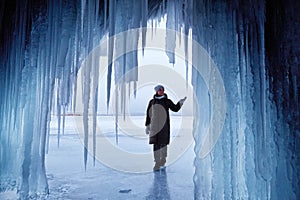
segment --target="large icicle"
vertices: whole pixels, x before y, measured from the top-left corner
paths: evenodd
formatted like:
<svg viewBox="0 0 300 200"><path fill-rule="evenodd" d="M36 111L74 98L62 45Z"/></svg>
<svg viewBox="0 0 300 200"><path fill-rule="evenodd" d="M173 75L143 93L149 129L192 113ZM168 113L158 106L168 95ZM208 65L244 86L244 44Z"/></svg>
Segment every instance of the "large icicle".
<svg viewBox="0 0 300 200"><path fill-rule="evenodd" d="M174 55L176 43L176 32L173 30L176 30L177 25L176 24L176 14L175 5L175 1L167 1L167 19L166 26L167 30L166 35L166 53L169 59L169 63L175 64L175 53ZM172 31L168 31L169 28Z"/></svg>
<svg viewBox="0 0 300 200"><path fill-rule="evenodd" d="M145 29L142 29L142 52L144 56L144 50L146 43L146 31L148 16L148 0L142 0L141 3L141 27ZM136 19L140 18L138 17L140 16L136 16ZM139 10L138 8L137 11Z"/></svg>
<svg viewBox="0 0 300 200"><path fill-rule="evenodd" d="M190 27L192 26L192 19L193 15L191 14L192 12L193 0L185 0L184 5L184 11L183 9L184 15L184 31L183 31L185 36L188 36L189 34ZM189 67L188 58L189 53L188 50L188 37L183 37L185 38L184 45L185 58L186 74L185 78L186 80L186 87L188 87L189 77L188 71Z"/></svg>
<svg viewBox="0 0 300 200"><path fill-rule="evenodd" d="M108 64L107 83L107 109L109 104L110 99L111 83L113 60L114 42L113 38L109 40L108 49ZM116 0L112 0L110 1L109 2L109 28L108 26L109 37L110 37L114 36L115 32L115 28L116 12Z"/></svg>
<svg viewBox="0 0 300 200"><path fill-rule="evenodd" d="M92 92L93 98L93 133L92 131L93 137L93 163L95 166L96 152L96 141L97 123L97 115L98 97L98 92L99 74L99 69L100 65L99 62L99 58L93 56L92 60L93 62L92 68L93 74L92 72L93 84Z"/></svg>

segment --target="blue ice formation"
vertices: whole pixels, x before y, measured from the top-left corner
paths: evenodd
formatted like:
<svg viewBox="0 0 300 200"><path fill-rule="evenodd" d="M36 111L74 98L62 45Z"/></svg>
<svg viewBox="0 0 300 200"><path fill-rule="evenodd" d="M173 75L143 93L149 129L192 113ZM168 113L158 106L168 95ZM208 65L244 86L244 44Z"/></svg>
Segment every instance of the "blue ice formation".
<svg viewBox="0 0 300 200"><path fill-rule="evenodd" d="M84 143L88 144L88 124L89 108L93 107L93 119L96 120L97 106L91 104L91 98L97 103L99 74L91 66L83 72L83 87L77 88L77 76L79 68L84 59L105 35L111 36L133 28L146 27L148 19L158 19L167 14L167 28L187 35L192 29L192 37L204 47L218 68L223 78L226 94L227 107L226 119L222 134L211 153L204 158L199 156L204 130L209 122L209 107L200 106L198 112L204 115L203 120L197 122L200 128L195 136L195 170L194 181L195 199L300 199L299 166L300 135L299 102L300 53L299 20L299 1L265 1L255 0L247 2L240 0L235 1L183 0L108 0L97 1L93 0L68 1L66 0L26 1L3 0L0 5L0 58L0 181L0 192L16 188L21 198L34 197L38 195L45 195L49 192L46 175L45 162L51 116L51 111L56 111L59 121L57 137L58 146L64 125L64 114L69 107L76 107L76 91L82 89L84 98L84 127L86 136ZM112 76L116 82L125 73L137 66L137 52L131 52L122 56L112 63L115 46L126 49L126 45L137 45L139 37L134 41L126 41L122 45L112 40L108 44L107 99L109 104ZM207 106L211 98L200 75L194 69L192 82L200 102ZM176 62L174 52L176 38L171 31L167 33L166 52L171 63ZM123 101L126 96L126 89L119 88ZM138 81L137 73L125 83ZM146 32L143 28L142 41L144 48ZM87 149L84 149L84 163L87 164ZM183 41L187 55L191 53L197 58L192 52L188 52L187 43Z"/></svg>

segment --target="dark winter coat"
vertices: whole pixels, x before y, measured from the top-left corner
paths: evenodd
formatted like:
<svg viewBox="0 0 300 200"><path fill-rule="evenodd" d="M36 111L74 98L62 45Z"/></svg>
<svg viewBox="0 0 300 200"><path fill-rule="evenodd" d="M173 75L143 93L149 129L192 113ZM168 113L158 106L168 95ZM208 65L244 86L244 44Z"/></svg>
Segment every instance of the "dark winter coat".
<svg viewBox="0 0 300 200"><path fill-rule="evenodd" d="M149 144L169 144L170 140L170 124L169 109L175 112L177 112L180 110L181 106L179 102L176 105L169 99L165 93L164 96L158 96L156 93L153 98L149 103L147 109L146 126L150 125Z"/></svg>

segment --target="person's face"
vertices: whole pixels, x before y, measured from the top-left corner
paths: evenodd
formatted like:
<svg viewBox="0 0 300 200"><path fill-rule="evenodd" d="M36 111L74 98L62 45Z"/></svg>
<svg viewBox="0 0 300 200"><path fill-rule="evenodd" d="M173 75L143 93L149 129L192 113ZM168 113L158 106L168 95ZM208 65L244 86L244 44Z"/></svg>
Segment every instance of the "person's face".
<svg viewBox="0 0 300 200"><path fill-rule="evenodd" d="M164 95L164 89L162 88L160 88L157 93L159 93L157 94L161 96Z"/></svg>

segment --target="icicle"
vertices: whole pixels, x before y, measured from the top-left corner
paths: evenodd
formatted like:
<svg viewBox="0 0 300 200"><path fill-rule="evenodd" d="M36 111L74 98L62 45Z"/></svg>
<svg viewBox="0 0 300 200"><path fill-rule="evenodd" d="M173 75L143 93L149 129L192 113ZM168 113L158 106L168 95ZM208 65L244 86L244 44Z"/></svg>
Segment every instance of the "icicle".
<svg viewBox="0 0 300 200"><path fill-rule="evenodd" d="M84 76L83 89L83 105L84 103L83 118L84 136L84 161L85 171L86 169L87 162L88 146L89 127L88 124L89 107L90 93L90 67L91 63L89 62L87 63L85 63L83 75Z"/></svg>
<svg viewBox="0 0 300 200"><path fill-rule="evenodd" d="M164 13L166 13L165 9L166 11L166 0L163 0L162 3L162 13L166 14Z"/></svg>
<svg viewBox="0 0 300 200"><path fill-rule="evenodd" d="M31 182L30 178L36 176L37 171L33 171L33 175L31 169L37 168L35 164L32 165L37 157L34 154L38 144L35 139L37 132L37 128L39 124L39 120L36 116L37 109L35 105L38 105L39 98L36 94L38 83L37 83L39 76L39 47L38 43L39 33L39 26L35 27L34 25L39 24L38 19L34 18L33 21L32 29L30 33L31 36L37 39L31 41L29 45L30 47L27 51L27 65L28 71L25 71L23 79L26 80L26 85L24 89L29 92L25 101L26 103L24 110L23 123L24 121L23 131L24 129L23 138L23 144L22 146L24 155L22 156L23 158L22 169L21 198L27 198L31 191L30 184L31 186ZM36 138L38 140L40 138ZM34 149L32 152L32 148ZM34 192L37 190L33 190Z"/></svg>
<svg viewBox="0 0 300 200"><path fill-rule="evenodd" d="M93 111L94 109L93 116L93 165L95 166L96 150L96 140L97 124L97 112L98 96L98 86L97 86L94 91L95 91L94 98L94 106Z"/></svg>
<svg viewBox="0 0 300 200"><path fill-rule="evenodd" d="M177 35L178 33L178 38L179 46L181 46L181 23L183 23L182 14L182 10L181 10L183 5L182 4L181 0L177 0L174 2L176 2L174 6L175 6L175 28Z"/></svg>
<svg viewBox="0 0 300 200"><path fill-rule="evenodd" d="M81 20L81 34L82 38L84 34L84 29L85 31L84 26L84 20L86 5L86 0L81 0L81 14L80 12Z"/></svg>
<svg viewBox="0 0 300 200"><path fill-rule="evenodd" d="M107 1L109 0L104 0L104 29L106 29L107 25Z"/></svg>
<svg viewBox="0 0 300 200"><path fill-rule="evenodd" d="M59 30L58 25L56 22L59 18L59 15L54 14L58 11L55 9L61 9L61 5L57 6L57 5L52 4L48 7L50 7L48 16L54 16L49 18L50 22L49 21L50 25L48 30L50 47L51 47L49 51L50 57L49 65L50 69L50 87L49 91L53 98L49 97L48 107L49 106L50 110L49 112L53 111L58 108L57 107L57 102L55 98L55 93L55 89L57 89L56 76L56 66L55 66L57 61L56 56L58 53L59 39L58 34ZM47 151L49 150L49 146L50 128L51 113L49 113L49 118L48 116L49 121L47 133L47 145L48 143ZM57 94L60 92L58 91L56 93Z"/></svg>
<svg viewBox="0 0 300 200"><path fill-rule="evenodd" d="M115 132L116 136L115 134L116 138L115 136L116 143L118 146L118 123L119 111L118 107L119 103L118 104L119 100L119 94L118 96L119 92L117 87L116 89L116 95L115 99L116 97L115 110Z"/></svg>
<svg viewBox="0 0 300 200"><path fill-rule="evenodd" d="M110 99L111 81L112 73L113 57L114 45L114 41L111 37L109 40L108 49L108 63L107 82L107 111ZM115 28L116 12L116 0L111 0L109 3L109 37L110 37L114 36L115 32Z"/></svg>
<svg viewBox="0 0 300 200"><path fill-rule="evenodd" d="M41 102L44 90L46 89L43 86L42 80L43 72L44 70L39 66L41 66L41 62L42 52L39 46L41 42L40 40L39 42L36 53L38 56L37 55L36 72L36 88L39 88L40 88L40 92L36 89L35 92L37 94L35 98L36 98L36 105L39 105L35 108L35 112L34 115L35 121L33 125L33 129L35 130L33 133L31 154L32 154L31 158L32 162L36 162L40 163L41 162L39 153L40 143L40 137L41 123L42 107ZM32 191L36 191L37 189L37 181L31 181L34 180L38 180L38 177L40 173L40 170L39 165L31 165L30 168L30 179L29 177L30 192ZM44 76L43 79L44 81ZM40 131L35 131L38 130Z"/></svg>
<svg viewBox="0 0 300 200"><path fill-rule="evenodd" d="M142 20L141 18L142 22L142 29L143 27L142 32L142 55L144 55L144 50L146 43L146 30L148 30L144 27L147 27L148 11L148 0L142 0L142 5L141 3L142 9L141 8L142 12Z"/></svg>
<svg viewBox="0 0 300 200"><path fill-rule="evenodd" d="M192 24L190 24L190 18L192 11L192 0L185 0L184 6L185 4L184 15L184 47L185 57L186 75L185 77L186 81L186 88L188 88L189 77L188 72L189 67L187 66L189 65L188 61L189 57L188 59L189 52L188 51L189 44L188 43L189 33L189 29Z"/></svg>
<svg viewBox="0 0 300 200"><path fill-rule="evenodd" d="M264 29L264 25L265 21L264 16L264 9L257 7L258 17L257 21L258 25L258 35L257 35L259 47L258 52L259 61L260 91L261 95L260 96L260 108L262 123L262 136L260 137L262 140L262 144L260 165L263 169L262 176L266 182L267 187L270 183L274 170L273 166L275 165L273 158L274 157L273 152L271 148L273 145L273 135L270 131L269 119L269 112L270 114L269 108L270 102L268 102L268 94L269 88L267 88L267 78L265 62L265 42L264 35L265 37ZM265 196L268 197L268 193L271 192L267 190ZM268 163L267 167L265 163Z"/></svg>
<svg viewBox="0 0 300 200"><path fill-rule="evenodd" d="M56 105L57 113L56 112L58 124L57 127L57 147L59 147L60 143L60 136L61 120L61 112L60 99L59 94L60 82L58 82L57 87Z"/></svg>
<svg viewBox="0 0 300 200"><path fill-rule="evenodd" d="M74 84L73 89L73 102L72 100L73 104L73 109L72 107L73 114L75 114L76 108L77 98L76 100L77 92L77 77L74 77L74 82L73 86Z"/></svg>
<svg viewBox="0 0 300 200"><path fill-rule="evenodd" d="M134 81L134 90L133 88L134 92L134 98L136 98L137 90L137 83L138 82Z"/></svg>
<svg viewBox="0 0 300 200"><path fill-rule="evenodd" d="M95 167L96 149L96 141L97 123L97 115L98 97L98 91L99 73L99 66L100 68L99 62L99 58L93 56L93 62L94 62L92 67L93 67L93 104L93 163Z"/></svg>
<svg viewBox="0 0 300 200"><path fill-rule="evenodd" d="M50 110L51 110L50 108L47 114L47 120L46 135L46 146L45 150L47 155L49 151L49 145L50 145L49 141L50 137L50 128L51 114Z"/></svg>
<svg viewBox="0 0 300 200"><path fill-rule="evenodd" d="M153 31L154 27L154 20L151 20L151 39L153 39L154 33L154 29Z"/></svg>
<svg viewBox="0 0 300 200"><path fill-rule="evenodd" d="M167 27L166 36L166 53L169 58L169 63L175 64L175 54L174 54L176 43L176 31L175 10L175 6L173 1L168 1L167 4L167 16L166 29Z"/></svg>
<svg viewBox="0 0 300 200"><path fill-rule="evenodd" d="M77 98L77 78L79 62L79 54L80 44L79 39L80 35L79 33L80 27L77 21L76 25L75 32L75 38L74 42L75 44L74 57L73 70L72 74L73 82L72 87L73 85L73 98L72 102L73 106L73 113L75 114L76 107L77 101L76 96ZM78 13L77 20L78 22L80 17L80 16Z"/></svg>
<svg viewBox="0 0 300 200"><path fill-rule="evenodd" d="M93 56L93 54L91 58L86 60L83 67L83 93L82 91L83 97L83 104L84 108L83 113L83 117L84 137L84 161L85 171L87 166L88 147L89 141L88 143L89 135L89 111L91 88L91 75L92 67L95 63L95 61ZM93 37L90 30L92 28L94 20L92 13L94 13L94 8L95 8L91 2L89 5L88 3L88 17L89 21L88 26L87 37L86 39L88 52L92 49L93 45Z"/></svg>
<svg viewBox="0 0 300 200"><path fill-rule="evenodd" d="M62 130L62 135L64 135L65 128L65 124L66 112L66 106L63 106L63 117Z"/></svg>
<svg viewBox="0 0 300 200"><path fill-rule="evenodd" d="M120 105L121 103L120 113L124 115L120 115L123 116L123 121L125 118L125 105L124 107L125 103L125 99L126 93L125 86L126 88L125 83L125 81L124 80L120 80L122 81L120 88L121 92L120 90Z"/></svg>

